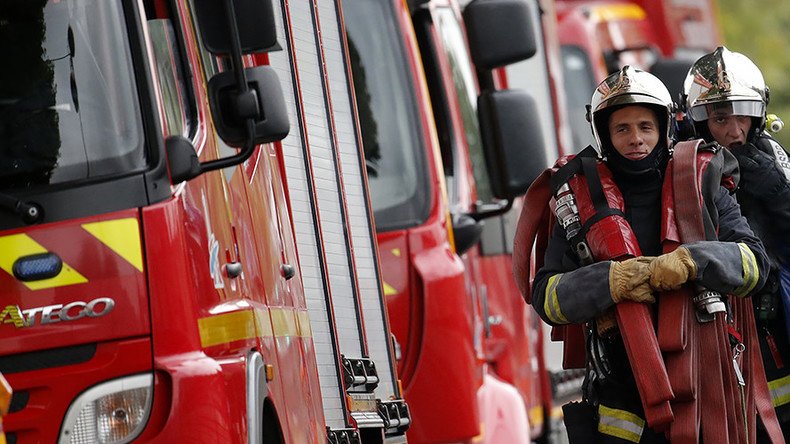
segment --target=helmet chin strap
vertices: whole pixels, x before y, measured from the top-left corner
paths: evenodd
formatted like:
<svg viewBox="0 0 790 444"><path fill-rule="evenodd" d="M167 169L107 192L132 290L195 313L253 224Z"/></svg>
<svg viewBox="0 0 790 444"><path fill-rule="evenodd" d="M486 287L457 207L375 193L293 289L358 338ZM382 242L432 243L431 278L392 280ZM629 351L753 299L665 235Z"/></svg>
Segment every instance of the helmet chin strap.
<svg viewBox="0 0 790 444"><path fill-rule="evenodd" d="M747 135L747 143L756 143L758 136L762 133L765 128L765 123L766 119L763 117L762 119L757 117L751 117L752 124L749 131Z"/></svg>

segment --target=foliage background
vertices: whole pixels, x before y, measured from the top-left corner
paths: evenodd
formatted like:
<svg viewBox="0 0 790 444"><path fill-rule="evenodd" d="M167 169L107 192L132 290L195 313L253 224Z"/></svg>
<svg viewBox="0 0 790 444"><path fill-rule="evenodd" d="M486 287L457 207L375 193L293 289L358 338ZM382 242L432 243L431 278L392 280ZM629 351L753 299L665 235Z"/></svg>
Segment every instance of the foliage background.
<svg viewBox="0 0 790 444"><path fill-rule="evenodd" d="M775 135L785 148L790 149L790 3L785 0L763 0L757 1L731 0L717 0L722 34L725 44L730 50L743 53L755 62L762 71L770 91L770 101L767 112L777 114L786 124L784 130Z"/></svg>

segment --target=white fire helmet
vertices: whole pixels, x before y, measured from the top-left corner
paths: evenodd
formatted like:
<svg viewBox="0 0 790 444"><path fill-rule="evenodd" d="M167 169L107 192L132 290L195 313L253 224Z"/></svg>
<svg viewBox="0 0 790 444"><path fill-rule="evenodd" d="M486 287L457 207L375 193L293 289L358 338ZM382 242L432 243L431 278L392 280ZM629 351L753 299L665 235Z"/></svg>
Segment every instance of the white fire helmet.
<svg viewBox="0 0 790 444"><path fill-rule="evenodd" d="M672 121L674 108L670 93L661 80L649 73L627 65L617 72L610 75L598 85L592 96L587 117L591 124L593 134L597 144L596 150L600 156L605 156L607 149L611 147L608 125L608 121L612 112L627 105L641 105L654 110L660 126L666 139L666 147L671 146L671 139L674 126Z"/></svg>
<svg viewBox="0 0 790 444"><path fill-rule="evenodd" d="M735 115L748 116L753 117L752 134L761 132L765 124L766 109L769 99L769 93L762 74L758 67L748 58L742 54L730 51L725 47L719 47L714 51L700 58L691 67L684 81L684 88L686 112L694 123L698 134L703 127L697 123L704 123L712 115Z"/></svg>

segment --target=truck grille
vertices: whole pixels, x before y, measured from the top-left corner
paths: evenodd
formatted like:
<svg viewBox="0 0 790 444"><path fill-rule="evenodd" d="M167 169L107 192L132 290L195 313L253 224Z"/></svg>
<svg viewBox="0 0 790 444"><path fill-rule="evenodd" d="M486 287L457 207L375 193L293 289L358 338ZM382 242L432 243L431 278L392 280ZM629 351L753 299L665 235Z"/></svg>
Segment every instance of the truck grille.
<svg viewBox="0 0 790 444"><path fill-rule="evenodd" d="M89 361L95 355L96 349L96 344L88 344L61 348L24 353L0 357L0 373L5 374L9 374L57 367L76 364Z"/></svg>

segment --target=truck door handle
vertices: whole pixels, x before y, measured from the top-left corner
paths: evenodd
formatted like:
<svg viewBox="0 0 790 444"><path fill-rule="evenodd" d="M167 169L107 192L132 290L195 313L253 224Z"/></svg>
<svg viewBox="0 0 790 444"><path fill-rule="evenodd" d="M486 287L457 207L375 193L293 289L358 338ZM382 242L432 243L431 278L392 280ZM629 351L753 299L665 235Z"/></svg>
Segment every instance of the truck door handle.
<svg viewBox="0 0 790 444"><path fill-rule="evenodd" d="M281 264L280 271L281 271L281 275L287 280L289 280L294 277L295 273L295 270L293 266L289 264Z"/></svg>
<svg viewBox="0 0 790 444"><path fill-rule="evenodd" d="M239 262L231 262L226 264L225 264L224 268L228 277L232 279L238 277L242 272L242 264Z"/></svg>
<svg viewBox="0 0 790 444"><path fill-rule="evenodd" d="M496 326L502 324L503 320L503 316L501 315L489 315L487 319L489 325L494 326Z"/></svg>

